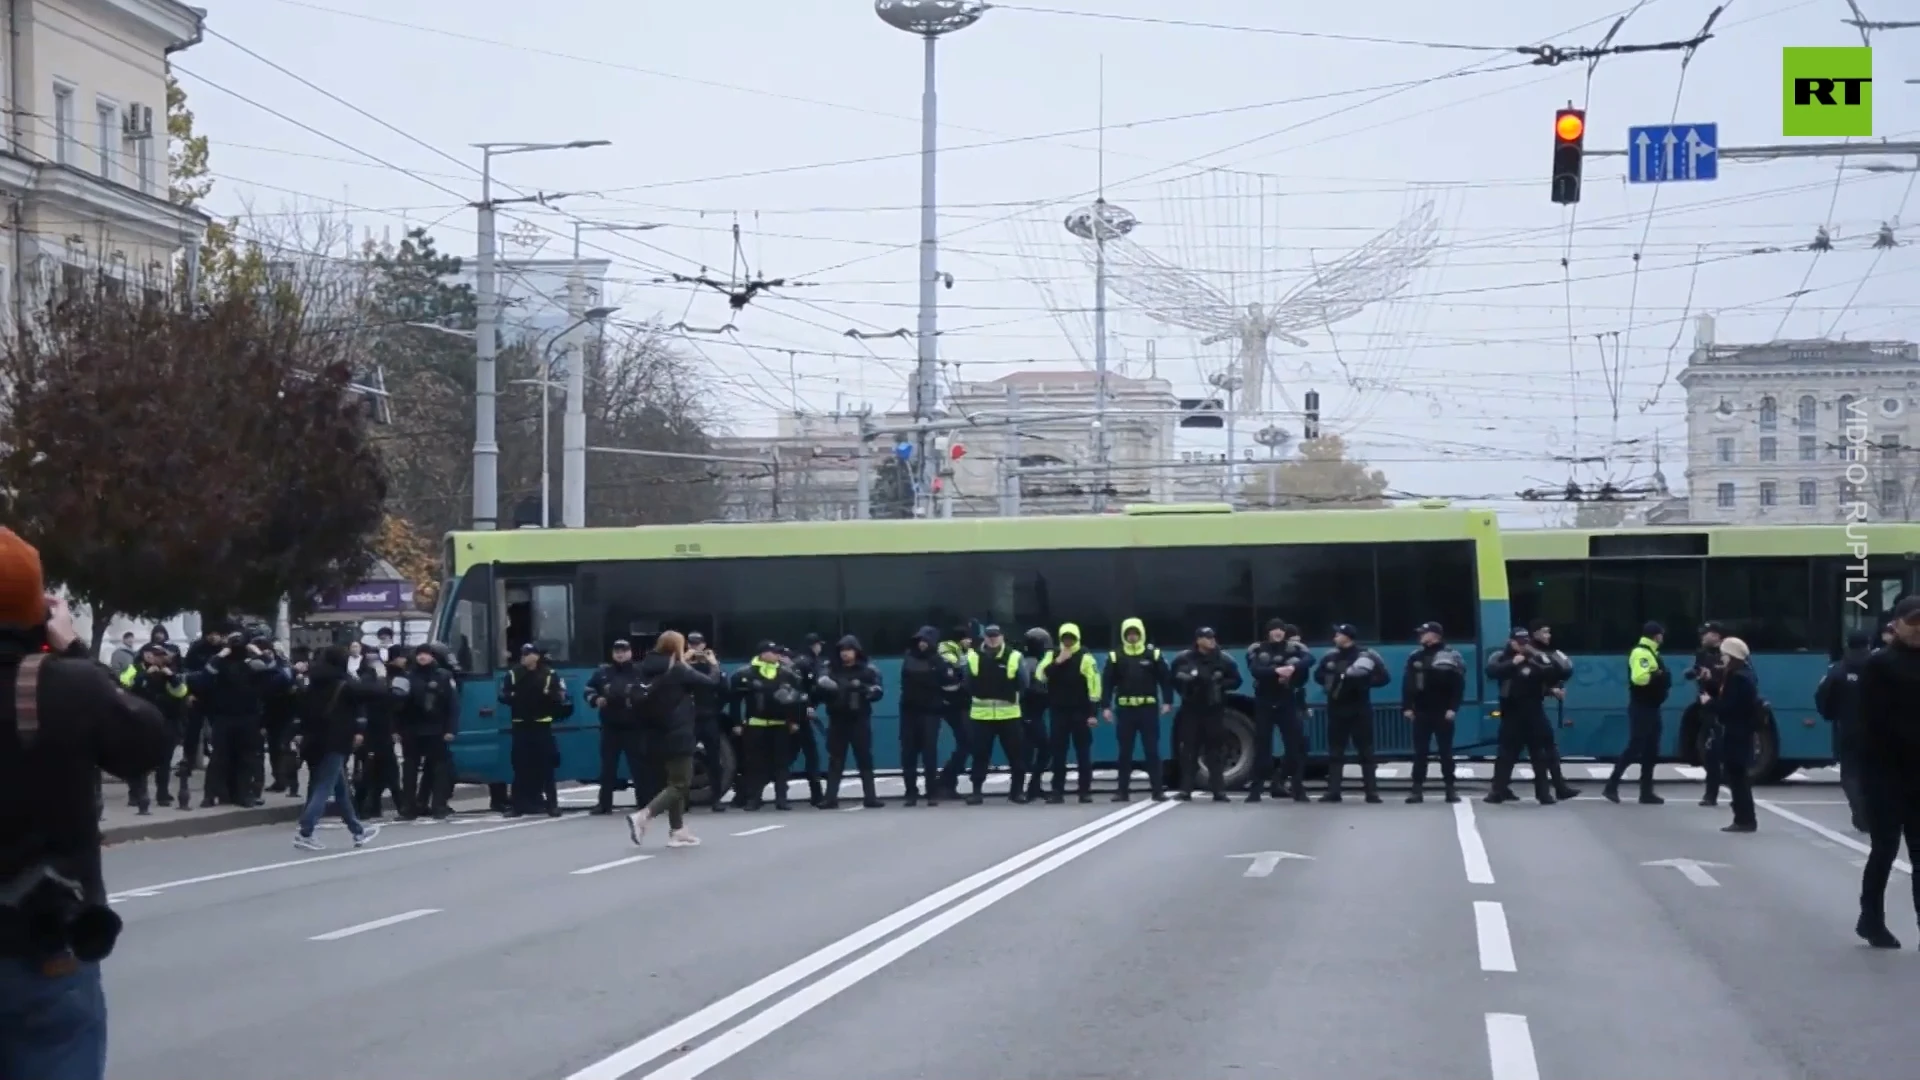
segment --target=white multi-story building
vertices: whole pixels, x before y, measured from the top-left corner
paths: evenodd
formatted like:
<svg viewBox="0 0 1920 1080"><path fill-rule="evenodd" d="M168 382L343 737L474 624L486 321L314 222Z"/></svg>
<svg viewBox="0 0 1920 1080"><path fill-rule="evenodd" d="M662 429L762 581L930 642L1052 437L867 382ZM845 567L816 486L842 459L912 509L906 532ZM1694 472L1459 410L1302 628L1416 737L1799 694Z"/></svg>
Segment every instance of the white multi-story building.
<svg viewBox="0 0 1920 1080"><path fill-rule="evenodd" d="M167 57L201 41L204 12L174 0L8 0L0 18L7 23L0 83L7 105L7 147L0 154L0 199L5 200L7 242L0 245L0 305L16 323L55 285L80 286L97 272L130 288L164 291L172 281L175 257L184 249L195 252L208 223L204 215L169 202L166 85Z"/></svg>
<svg viewBox="0 0 1920 1080"><path fill-rule="evenodd" d="M1829 523L1844 520L1850 508L1864 506L1869 520L1913 521L1920 509L1920 346L1907 342L1791 341L1741 346L1715 344L1710 317L1702 317L1698 342L1678 380L1687 392L1687 519L1699 523Z"/></svg>

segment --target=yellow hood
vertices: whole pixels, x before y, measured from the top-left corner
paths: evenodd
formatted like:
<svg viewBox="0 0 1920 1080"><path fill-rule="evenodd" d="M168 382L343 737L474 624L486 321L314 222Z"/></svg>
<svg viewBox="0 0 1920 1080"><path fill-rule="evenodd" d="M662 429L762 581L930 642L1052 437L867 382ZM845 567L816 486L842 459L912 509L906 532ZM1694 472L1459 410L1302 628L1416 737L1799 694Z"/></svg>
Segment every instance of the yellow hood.
<svg viewBox="0 0 1920 1080"><path fill-rule="evenodd" d="M1147 650L1147 644L1144 623L1140 618L1127 618L1121 623L1122 652L1128 655L1141 655ZM1140 635L1140 641L1137 645L1126 641L1126 636L1129 631L1137 631Z"/></svg>
<svg viewBox="0 0 1920 1080"><path fill-rule="evenodd" d="M1060 625L1056 637L1058 644L1056 651L1056 657L1064 658L1077 653L1084 644L1080 629L1075 623L1068 622ZM1070 646L1067 641L1070 636L1074 640Z"/></svg>

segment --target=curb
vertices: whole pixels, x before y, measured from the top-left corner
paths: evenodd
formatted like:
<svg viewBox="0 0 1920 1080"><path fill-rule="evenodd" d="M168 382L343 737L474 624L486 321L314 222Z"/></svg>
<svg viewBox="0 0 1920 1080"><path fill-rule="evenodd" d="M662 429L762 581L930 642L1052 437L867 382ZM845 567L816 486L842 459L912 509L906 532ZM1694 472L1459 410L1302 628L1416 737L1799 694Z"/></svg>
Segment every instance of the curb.
<svg viewBox="0 0 1920 1080"><path fill-rule="evenodd" d="M298 821L305 807L303 800L254 808L197 810L186 812L168 809L171 817L161 817L158 811L148 820L101 828L101 844L107 846L131 842L197 837L265 825L290 824ZM487 795L487 785L463 785L457 785L449 801ZM383 810L398 813L389 797L383 801Z"/></svg>

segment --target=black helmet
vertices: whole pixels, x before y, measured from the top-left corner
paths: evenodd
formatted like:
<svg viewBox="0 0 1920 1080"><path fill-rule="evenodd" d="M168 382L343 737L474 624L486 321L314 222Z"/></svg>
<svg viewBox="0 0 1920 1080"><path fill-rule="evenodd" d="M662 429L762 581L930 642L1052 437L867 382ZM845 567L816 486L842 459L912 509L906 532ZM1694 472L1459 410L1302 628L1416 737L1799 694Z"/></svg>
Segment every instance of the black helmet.
<svg viewBox="0 0 1920 1080"><path fill-rule="evenodd" d="M1051 635L1046 629L1035 627L1026 631L1024 635L1024 644L1027 651L1035 655L1047 652L1053 647L1053 640Z"/></svg>

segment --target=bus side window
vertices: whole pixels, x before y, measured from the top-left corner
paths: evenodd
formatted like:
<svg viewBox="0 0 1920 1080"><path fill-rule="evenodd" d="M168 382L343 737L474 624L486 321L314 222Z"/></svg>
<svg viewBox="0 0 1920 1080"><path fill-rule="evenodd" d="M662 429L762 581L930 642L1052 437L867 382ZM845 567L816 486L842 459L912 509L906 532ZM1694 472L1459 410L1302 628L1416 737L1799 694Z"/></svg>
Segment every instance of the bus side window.
<svg viewBox="0 0 1920 1080"><path fill-rule="evenodd" d="M515 583L509 582L506 587L507 644L510 657L517 655L521 647L529 642L551 649L550 658L556 663L571 663L574 649L572 585L559 582Z"/></svg>

